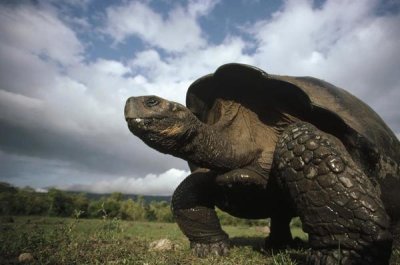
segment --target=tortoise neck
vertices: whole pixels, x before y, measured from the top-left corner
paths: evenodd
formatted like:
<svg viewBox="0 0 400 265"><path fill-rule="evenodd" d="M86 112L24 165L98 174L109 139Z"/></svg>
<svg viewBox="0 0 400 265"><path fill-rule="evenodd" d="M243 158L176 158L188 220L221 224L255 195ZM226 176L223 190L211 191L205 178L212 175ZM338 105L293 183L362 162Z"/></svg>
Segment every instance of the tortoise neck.
<svg viewBox="0 0 400 265"><path fill-rule="evenodd" d="M235 144L227 139L212 126L204 123L194 117L193 125L189 132L185 141L186 144L180 150L180 154L179 156L201 167L217 170L221 170L225 171L240 167L251 163L255 159L256 153L252 154L243 150L235 150Z"/></svg>

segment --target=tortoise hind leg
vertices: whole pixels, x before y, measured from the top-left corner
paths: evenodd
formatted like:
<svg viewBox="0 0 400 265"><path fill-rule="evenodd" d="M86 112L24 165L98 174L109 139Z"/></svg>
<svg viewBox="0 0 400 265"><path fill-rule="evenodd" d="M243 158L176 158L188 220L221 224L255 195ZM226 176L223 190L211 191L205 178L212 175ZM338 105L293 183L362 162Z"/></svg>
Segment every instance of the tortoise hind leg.
<svg viewBox="0 0 400 265"><path fill-rule="evenodd" d="M278 142L275 153L273 173L277 178L279 184L292 200L293 204L303 223L303 230L309 234L309 242L312 249L307 259L307 265L360 264L388 264L391 251L391 236L389 232L389 219L384 209L376 189L368 178L355 164L341 143L334 137L324 133L307 123L300 123L289 126L285 131Z"/></svg>
<svg viewBox="0 0 400 265"><path fill-rule="evenodd" d="M190 246L198 257L204 257L210 254L223 255L227 254L229 245L228 235L222 229L214 208L216 193L214 182L216 174L214 172L198 169L186 178L177 188L174 193L172 198L171 207L177 223L181 230L188 238L190 242Z"/></svg>

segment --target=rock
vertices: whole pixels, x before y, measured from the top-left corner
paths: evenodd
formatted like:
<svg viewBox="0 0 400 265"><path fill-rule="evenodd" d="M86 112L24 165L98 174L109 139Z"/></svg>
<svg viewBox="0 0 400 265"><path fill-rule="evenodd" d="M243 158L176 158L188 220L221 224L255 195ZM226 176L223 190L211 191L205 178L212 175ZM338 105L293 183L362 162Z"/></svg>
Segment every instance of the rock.
<svg viewBox="0 0 400 265"><path fill-rule="evenodd" d="M176 245L172 243L172 241L168 239L161 239L154 241L149 244L149 250L152 251L167 251L172 250L176 248Z"/></svg>
<svg viewBox="0 0 400 265"><path fill-rule="evenodd" d="M270 227L268 226L256 226L255 229L257 232L260 232L264 234L264 235L268 235L270 232Z"/></svg>
<svg viewBox="0 0 400 265"><path fill-rule="evenodd" d="M34 258L32 254L30 253L21 253L18 258L18 261L21 263L29 263L34 261Z"/></svg>

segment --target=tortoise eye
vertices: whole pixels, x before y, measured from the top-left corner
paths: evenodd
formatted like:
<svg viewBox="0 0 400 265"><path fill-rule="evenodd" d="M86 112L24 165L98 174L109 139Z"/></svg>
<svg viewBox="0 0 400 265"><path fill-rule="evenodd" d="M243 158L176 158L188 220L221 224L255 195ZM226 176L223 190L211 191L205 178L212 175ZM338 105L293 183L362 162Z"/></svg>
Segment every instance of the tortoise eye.
<svg viewBox="0 0 400 265"><path fill-rule="evenodd" d="M147 99L146 98L145 102L144 102L147 107L153 107L159 104L161 102L156 98L152 97Z"/></svg>

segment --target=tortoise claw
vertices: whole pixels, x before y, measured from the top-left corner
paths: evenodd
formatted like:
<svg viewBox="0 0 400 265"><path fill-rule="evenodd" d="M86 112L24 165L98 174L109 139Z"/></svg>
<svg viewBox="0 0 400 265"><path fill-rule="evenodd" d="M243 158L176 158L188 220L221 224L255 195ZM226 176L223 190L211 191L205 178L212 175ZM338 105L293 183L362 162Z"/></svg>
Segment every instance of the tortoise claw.
<svg viewBox="0 0 400 265"><path fill-rule="evenodd" d="M191 241L190 246L192 250L195 255L202 258L210 255L219 256L225 256L228 254L229 250L229 242L224 240L225 241L221 241L212 243L206 243L192 242Z"/></svg>

